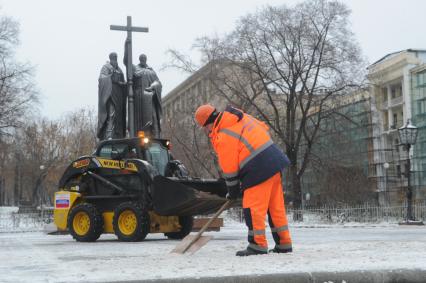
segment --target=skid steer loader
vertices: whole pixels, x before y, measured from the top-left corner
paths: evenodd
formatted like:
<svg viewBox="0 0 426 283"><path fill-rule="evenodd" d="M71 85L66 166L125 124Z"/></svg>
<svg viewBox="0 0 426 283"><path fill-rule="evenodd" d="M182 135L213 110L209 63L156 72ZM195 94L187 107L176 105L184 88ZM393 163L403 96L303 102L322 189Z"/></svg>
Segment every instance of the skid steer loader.
<svg viewBox="0 0 426 283"><path fill-rule="evenodd" d="M138 137L101 141L92 155L80 157L68 166L59 182L59 190L55 193L54 222L60 232L68 230L75 240L83 242L96 241L102 233L113 233L122 241L141 241L150 233L163 233L170 239L182 239L192 230L193 216L212 213L222 206L226 201L225 195L227 191L225 183L219 180L191 179L182 163L172 158L170 152L170 141L162 139L153 139L146 137L142 131Z"/></svg>

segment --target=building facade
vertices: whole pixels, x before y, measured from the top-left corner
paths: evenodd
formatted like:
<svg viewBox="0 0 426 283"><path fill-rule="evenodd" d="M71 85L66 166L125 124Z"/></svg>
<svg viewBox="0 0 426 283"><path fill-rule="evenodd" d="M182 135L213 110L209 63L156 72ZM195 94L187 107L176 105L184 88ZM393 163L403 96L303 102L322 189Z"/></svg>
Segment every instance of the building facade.
<svg viewBox="0 0 426 283"><path fill-rule="evenodd" d="M411 83L412 101L411 105L412 115L412 122L418 129L417 141L413 148L413 181L413 185L417 194L417 200L426 200L426 64L422 64L410 70L411 74Z"/></svg>
<svg viewBox="0 0 426 283"><path fill-rule="evenodd" d="M373 147L371 101L369 91L362 90L335 97L330 103L330 110L321 123L316 142L312 149L312 157L304 176L302 189L303 189L305 205L309 206L328 205L337 206L342 203L348 204L377 203L377 190L375 178L371 171L371 165L373 161Z"/></svg>
<svg viewBox="0 0 426 283"><path fill-rule="evenodd" d="M425 153L418 144L413 147L408 157L399 141L398 129L404 125L409 118L414 124L424 125L424 110L422 102L423 93L422 70L419 66L423 65L426 60L426 50L419 50L409 49L386 55L368 68L368 76L372 100L373 124L378 125L374 128L373 135L377 137L374 144L374 162L372 170L376 176L381 204L387 204L394 205L403 203L406 199L405 193L408 185L406 176L409 169L405 168L409 157L413 160L411 171L413 179L418 180L414 192L414 199L418 201L424 200L424 186L419 183L423 175L419 170L422 166L423 159L419 157ZM419 132L420 139L423 139L423 134Z"/></svg>

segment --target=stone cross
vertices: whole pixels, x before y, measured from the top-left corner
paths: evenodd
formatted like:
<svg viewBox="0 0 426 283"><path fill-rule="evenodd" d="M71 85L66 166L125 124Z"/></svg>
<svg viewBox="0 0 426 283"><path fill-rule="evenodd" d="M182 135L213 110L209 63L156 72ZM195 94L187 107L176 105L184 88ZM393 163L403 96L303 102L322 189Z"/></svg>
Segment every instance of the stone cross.
<svg viewBox="0 0 426 283"><path fill-rule="evenodd" d="M134 104L133 83L133 79L132 44L132 32L149 32L148 28L144 27L136 27L132 26L131 16L127 16L127 25L125 26L114 25L110 25L110 29L113 30L123 31L127 31L127 38L126 42L127 54L127 60L126 65L128 96L128 121L129 133L130 137L135 137L137 133L135 132L134 113Z"/></svg>

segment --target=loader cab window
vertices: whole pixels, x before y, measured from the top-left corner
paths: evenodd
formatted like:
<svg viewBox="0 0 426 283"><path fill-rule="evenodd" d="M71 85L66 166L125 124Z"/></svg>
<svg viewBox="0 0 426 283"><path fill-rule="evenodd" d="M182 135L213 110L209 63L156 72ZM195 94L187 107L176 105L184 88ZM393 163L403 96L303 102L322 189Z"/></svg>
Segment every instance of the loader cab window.
<svg viewBox="0 0 426 283"><path fill-rule="evenodd" d="M110 159L111 158L112 146L113 145L104 145L99 151L97 155L100 157L106 158Z"/></svg>
<svg viewBox="0 0 426 283"><path fill-rule="evenodd" d="M117 160L125 158L135 158L137 155L136 148L130 146L130 145L124 143L122 144L107 144L102 147L99 151L98 156L104 158Z"/></svg>
<svg viewBox="0 0 426 283"><path fill-rule="evenodd" d="M158 143L152 143L146 150L145 152L146 156L146 160L150 163L158 170L160 174L164 176L166 167L169 161L169 153L167 149L165 147Z"/></svg>

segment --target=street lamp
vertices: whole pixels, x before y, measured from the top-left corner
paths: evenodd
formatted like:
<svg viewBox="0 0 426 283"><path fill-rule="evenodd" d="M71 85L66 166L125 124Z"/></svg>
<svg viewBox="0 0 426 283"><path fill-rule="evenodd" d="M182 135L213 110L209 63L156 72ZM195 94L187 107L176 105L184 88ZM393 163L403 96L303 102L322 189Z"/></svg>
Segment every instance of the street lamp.
<svg viewBox="0 0 426 283"><path fill-rule="evenodd" d="M406 125L398 129L399 136L400 140L400 144L403 145L407 153L408 162L407 163L406 176L408 180L407 193L407 221L415 221L412 211L412 194L411 181L410 177L411 169L410 157L409 153L411 146L416 143L417 133L418 128L412 125L409 118Z"/></svg>

